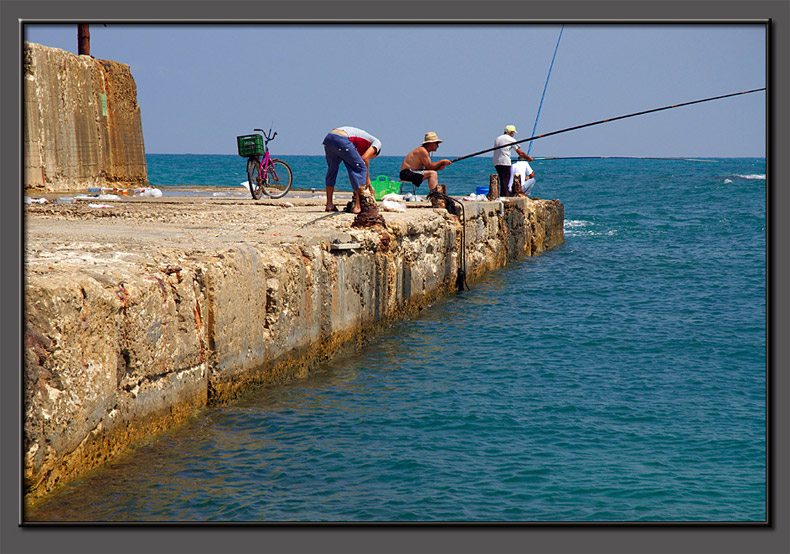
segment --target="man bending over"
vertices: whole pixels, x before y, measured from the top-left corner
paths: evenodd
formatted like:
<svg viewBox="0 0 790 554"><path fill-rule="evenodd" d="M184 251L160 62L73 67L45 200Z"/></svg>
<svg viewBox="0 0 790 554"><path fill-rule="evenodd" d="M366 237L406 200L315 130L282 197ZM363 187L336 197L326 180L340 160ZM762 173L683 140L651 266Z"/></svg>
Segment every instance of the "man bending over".
<svg viewBox="0 0 790 554"><path fill-rule="evenodd" d="M343 162L348 170L349 178L353 190L354 200L353 213L360 213L361 207L360 187L371 187L369 171L370 160L378 156L381 150L381 141L364 130L348 126L332 129L326 136L323 142L328 167L325 180L326 188L326 204L325 211L339 211L333 201L333 195L340 163Z"/></svg>

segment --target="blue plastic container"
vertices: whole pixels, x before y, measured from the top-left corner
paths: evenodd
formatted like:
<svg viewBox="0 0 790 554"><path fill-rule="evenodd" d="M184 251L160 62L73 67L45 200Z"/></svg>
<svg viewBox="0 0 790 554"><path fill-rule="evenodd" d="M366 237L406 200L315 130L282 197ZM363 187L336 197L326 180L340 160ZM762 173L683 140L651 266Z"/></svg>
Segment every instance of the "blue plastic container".
<svg viewBox="0 0 790 554"><path fill-rule="evenodd" d="M489 187L487 186L477 186L476 189L476 194L479 195L487 195L489 191Z"/></svg>

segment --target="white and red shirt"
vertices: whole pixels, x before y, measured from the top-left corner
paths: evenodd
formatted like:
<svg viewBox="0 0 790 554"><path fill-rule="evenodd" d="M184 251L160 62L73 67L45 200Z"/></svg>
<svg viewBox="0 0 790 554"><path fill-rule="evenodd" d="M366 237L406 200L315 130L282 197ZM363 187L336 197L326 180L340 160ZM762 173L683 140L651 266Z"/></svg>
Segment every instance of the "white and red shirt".
<svg viewBox="0 0 790 554"><path fill-rule="evenodd" d="M371 146L375 148L377 152L377 154L381 152L381 142L375 137L363 130L358 128L347 126L346 126L336 128L348 134L349 139L356 148L360 155L364 154Z"/></svg>

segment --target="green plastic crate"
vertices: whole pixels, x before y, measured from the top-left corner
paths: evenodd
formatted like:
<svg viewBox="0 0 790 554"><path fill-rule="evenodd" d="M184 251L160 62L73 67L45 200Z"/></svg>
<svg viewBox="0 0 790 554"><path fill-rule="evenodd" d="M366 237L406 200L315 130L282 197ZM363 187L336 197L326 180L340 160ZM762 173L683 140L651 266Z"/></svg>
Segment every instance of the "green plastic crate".
<svg viewBox="0 0 790 554"><path fill-rule="evenodd" d="M375 199L379 201L388 194L393 193L399 193L400 189L400 181L391 181L386 175L379 175L375 180L371 180L371 184L375 192Z"/></svg>
<svg viewBox="0 0 790 554"><path fill-rule="evenodd" d="M248 157L254 155L260 155L264 154L264 147L262 135L258 134L238 136L237 137L238 154L243 157Z"/></svg>

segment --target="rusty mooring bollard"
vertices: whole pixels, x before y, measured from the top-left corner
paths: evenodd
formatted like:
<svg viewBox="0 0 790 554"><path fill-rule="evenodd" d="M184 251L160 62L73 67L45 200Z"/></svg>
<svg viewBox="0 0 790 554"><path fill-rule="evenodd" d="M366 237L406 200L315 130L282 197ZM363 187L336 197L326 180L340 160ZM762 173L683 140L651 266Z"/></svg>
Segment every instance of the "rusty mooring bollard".
<svg viewBox="0 0 790 554"><path fill-rule="evenodd" d="M489 191L487 195L488 200L492 201L499 198L499 180L497 174L490 174Z"/></svg>
<svg viewBox="0 0 790 554"><path fill-rule="evenodd" d="M433 208L447 208L446 201L442 198L435 196L431 196L430 201L431 199L431 204ZM446 185L438 184L435 190L442 195L446 195Z"/></svg>
<svg viewBox="0 0 790 554"><path fill-rule="evenodd" d="M360 205L361 211L356 216L350 227L359 228L369 228L379 225L386 226L385 220L379 211L372 192L368 188L363 186L360 190Z"/></svg>
<svg viewBox="0 0 790 554"><path fill-rule="evenodd" d="M517 197L524 197L526 196L523 191L521 184L521 178L520 174L516 173L513 180L513 185L512 196Z"/></svg>

